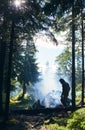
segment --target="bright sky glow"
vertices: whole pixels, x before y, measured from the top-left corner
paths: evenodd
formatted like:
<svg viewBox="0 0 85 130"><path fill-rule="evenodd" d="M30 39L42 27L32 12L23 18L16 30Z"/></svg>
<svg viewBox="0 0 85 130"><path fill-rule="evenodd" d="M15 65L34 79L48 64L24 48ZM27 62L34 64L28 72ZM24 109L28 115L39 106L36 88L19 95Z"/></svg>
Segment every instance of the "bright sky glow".
<svg viewBox="0 0 85 130"><path fill-rule="evenodd" d="M25 0L14 0L13 4L17 7L15 8L22 7L20 6L26 2L26 0Z"/></svg>
<svg viewBox="0 0 85 130"><path fill-rule="evenodd" d="M60 49L64 48L65 41L66 39L67 31L63 32L59 32L61 33L55 35L56 38L58 42L58 45L57 45L53 42L51 38L43 33L40 33L36 34L35 38L34 36L34 41L36 44L36 46L39 46L47 48L62 48Z"/></svg>
<svg viewBox="0 0 85 130"><path fill-rule="evenodd" d="M20 7L21 5L21 0L15 0L14 3L14 4L16 7Z"/></svg>
<svg viewBox="0 0 85 130"><path fill-rule="evenodd" d="M58 55L64 50L65 45L63 44L65 43L66 31L65 33L57 34L56 38L58 42L58 45L57 45L54 43L53 43L51 38L42 33L41 35L41 33L36 35L34 38L34 42L39 52L37 52L37 59L39 60L37 60L40 65L43 66L41 65L46 65L46 64L48 61L50 66L51 64L51 66L55 64L55 60ZM43 67L42 71L44 72L45 68Z"/></svg>
<svg viewBox="0 0 85 130"><path fill-rule="evenodd" d="M38 34L38 35L34 37L34 41L36 42L36 46L40 46L48 48L53 48L57 46L52 42L52 41L49 36L48 38L46 35L42 34Z"/></svg>

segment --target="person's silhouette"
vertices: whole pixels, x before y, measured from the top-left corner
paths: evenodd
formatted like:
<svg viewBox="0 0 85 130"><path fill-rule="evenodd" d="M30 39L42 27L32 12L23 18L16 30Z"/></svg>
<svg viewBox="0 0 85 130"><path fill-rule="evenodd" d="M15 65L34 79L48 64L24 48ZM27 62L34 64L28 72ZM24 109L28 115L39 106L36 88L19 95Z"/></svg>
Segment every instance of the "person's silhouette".
<svg viewBox="0 0 85 130"><path fill-rule="evenodd" d="M64 106L67 106L67 102L70 89L70 87L68 83L63 79L61 79L59 80L62 85L62 92L61 97L61 101Z"/></svg>

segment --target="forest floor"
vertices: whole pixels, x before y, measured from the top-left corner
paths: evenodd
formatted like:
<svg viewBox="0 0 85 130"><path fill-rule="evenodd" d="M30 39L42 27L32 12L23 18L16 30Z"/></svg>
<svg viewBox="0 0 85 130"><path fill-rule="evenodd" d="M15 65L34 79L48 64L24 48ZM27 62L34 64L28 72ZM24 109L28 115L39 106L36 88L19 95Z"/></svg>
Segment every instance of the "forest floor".
<svg viewBox="0 0 85 130"><path fill-rule="evenodd" d="M35 115L36 114L30 115L32 114L10 114L9 119L5 124L4 122L0 124L0 130L45 130L42 126L46 124L49 125L49 124L58 123L60 125L64 125L65 127L66 123L66 119L67 120L69 116L69 111L68 113L66 112L60 112L58 113L55 112L47 114L45 113L39 113Z"/></svg>

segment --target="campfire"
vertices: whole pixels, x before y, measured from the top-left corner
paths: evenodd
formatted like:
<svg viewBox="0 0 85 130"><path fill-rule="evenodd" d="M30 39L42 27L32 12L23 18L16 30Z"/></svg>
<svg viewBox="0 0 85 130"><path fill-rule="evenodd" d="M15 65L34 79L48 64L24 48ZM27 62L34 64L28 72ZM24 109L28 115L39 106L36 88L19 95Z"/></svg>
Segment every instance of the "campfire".
<svg viewBox="0 0 85 130"><path fill-rule="evenodd" d="M39 99L33 104L33 108L35 109L46 108L55 108L62 105L60 98L61 100L61 91L52 90L52 91L47 94L42 101Z"/></svg>

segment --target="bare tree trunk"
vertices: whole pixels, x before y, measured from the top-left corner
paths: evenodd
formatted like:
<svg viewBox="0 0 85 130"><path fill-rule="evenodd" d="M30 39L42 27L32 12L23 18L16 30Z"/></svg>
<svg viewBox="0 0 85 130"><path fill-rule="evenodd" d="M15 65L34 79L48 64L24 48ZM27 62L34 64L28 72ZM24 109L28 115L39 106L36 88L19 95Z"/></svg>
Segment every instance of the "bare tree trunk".
<svg viewBox="0 0 85 130"><path fill-rule="evenodd" d="M26 86L24 81L22 88L23 88L22 98L24 98L24 96L26 93Z"/></svg>
<svg viewBox="0 0 85 130"><path fill-rule="evenodd" d="M9 107L10 93L11 79L11 75L12 61L13 48L14 36L14 32L15 24L13 20L12 22L10 36L10 40L9 53L9 57L8 68L7 81L6 95L6 100L5 113L5 120L7 120L9 116Z"/></svg>
<svg viewBox="0 0 85 130"><path fill-rule="evenodd" d="M81 20L82 32L81 31L82 35L82 98L81 103L83 106L84 102L84 33L83 20L83 0L81 6L82 6L81 9Z"/></svg>
<svg viewBox="0 0 85 130"><path fill-rule="evenodd" d="M0 47L0 114L4 113L3 112L3 103L2 99L3 89L3 77L4 69L5 57L6 47L6 43L2 41L1 40Z"/></svg>
<svg viewBox="0 0 85 130"><path fill-rule="evenodd" d="M74 8L74 2L73 0L72 13L72 105L74 109L75 107L75 21Z"/></svg>

